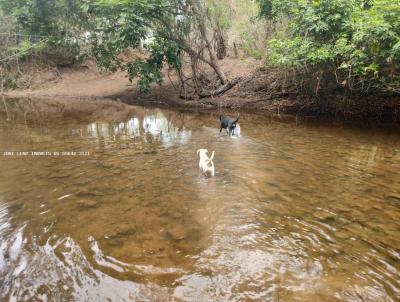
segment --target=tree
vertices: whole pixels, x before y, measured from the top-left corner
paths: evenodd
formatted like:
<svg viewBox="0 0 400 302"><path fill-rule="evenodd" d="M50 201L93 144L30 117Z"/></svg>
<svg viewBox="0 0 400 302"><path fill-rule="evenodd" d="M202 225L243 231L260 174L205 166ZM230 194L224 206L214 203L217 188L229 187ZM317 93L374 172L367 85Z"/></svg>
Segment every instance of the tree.
<svg viewBox="0 0 400 302"><path fill-rule="evenodd" d="M203 3L198 0L190 0L186 1L174 0L120 1L110 0L97 0L87 6L87 10L95 24L92 36L93 53L100 66L110 70L122 69L128 73L130 80L137 77L139 86L142 90L147 91L152 83L161 84L163 78L162 69L165 63L179 74L182 96L191 97L200 94L203 89L209 88L214 80L209 78L209 74L201 70L201 65L207 65L211 71L211 77L215 76L219 85L226 84L225 75L220 71L211 41L211 37L206 22L206 13ZM191 73L189 77L185 76L182 67L187 58L191 67ZM190 96L186 92L191 87ZM121 56L122 52L129 56Z"/></svg>
<svg viewBox="0 0 400 302"><path fill-rule="evenodd" d="M16 27L28 36L37 36L46 37L47 50L62 49L71 52L73 58L79 54L81 42L90 41L91 53L101 68L113 71L118 70L126 71L130 80L137 78L140 90L147 91L152 83L160 84L163 80L163 68L166 64L179 75L182 94L186 97L194 97L204 90L213 90L226 83L227 79L219 67L215 49L213 48L214 38L205 3L200 0L42 0L17 0L12 3L6 0L0 0L0 6L7 14L12 15ZM184 71L183 65L191 67Z"/></svg>

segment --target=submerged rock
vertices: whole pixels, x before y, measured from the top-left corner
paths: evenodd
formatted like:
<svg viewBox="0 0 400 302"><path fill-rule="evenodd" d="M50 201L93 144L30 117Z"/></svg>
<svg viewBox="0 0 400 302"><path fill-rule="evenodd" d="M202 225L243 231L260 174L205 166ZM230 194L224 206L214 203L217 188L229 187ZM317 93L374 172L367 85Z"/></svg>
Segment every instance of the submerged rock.
<svg viewBox="0 0 400 302"><path fill-rule="evenodd" d="M172 240L177 241L182 240L188 237L188 232L182 227L175 227L166 231L166 235L172 239Z"/></svg>
<svg viewBox="0 0 400 302"><path fill-rule="evenodd" d="M152 254L166 250L165 249L165 247L161 241L155 240L145 240L142 244L142 249L145 253Z"/></svg>
<svg viewBox="0 0 400 302"><path fill-rule="evenodd" d="M92 200L79 200L78 202L78 206L81 208L93 208L97 207L98 203L96 201Z"/></svg>
<svg viewBox="0 0 400 302"><path fill-rule="evenodd" d="M136 231L134 227L132 225L128 224L121 224L123 225L119 225L116 229L117 234L120 235L124 236L125 235L131 235L135 233Z"/></svg>
<svg viewBox="0 0 400 302"><path fill-rule="evenodd" d="M105 194L99 191L95 190L84 190L77 193L77 195L81 197L94 196L104 196Z"/></svg>
<svg viewBox="0 0 400 302"><path fill-rule="evenodd" d="M116 226L107 236L108 238L113 239L117 238L130 236L135 234L136 232L136 231L135 227L130 224L126 223L124 223Z"/></svg>
<svg viewBox="0 0 400 302"><path fill-rule="evenodd" d="M155 150L146 150L141 153L145 154L155 154L158 152Z"/></svg>
<svg viewBox="0 0 400 302"><path fill-rule="evenodd" d="M118 247L123 245L124 243L125 242L121 239L117 238L112 238L114 239L110 239L106 241L106 244L110 245L108 246Z"/></svg>
<svg viewBox="0 0 400 302"><path fill-rule="evenodd" d="M340 238L338 239L346 240L350 238L351 237L351 233L346 230L341 229L341 230L336 231L335 233L335 237Z"/></svg>

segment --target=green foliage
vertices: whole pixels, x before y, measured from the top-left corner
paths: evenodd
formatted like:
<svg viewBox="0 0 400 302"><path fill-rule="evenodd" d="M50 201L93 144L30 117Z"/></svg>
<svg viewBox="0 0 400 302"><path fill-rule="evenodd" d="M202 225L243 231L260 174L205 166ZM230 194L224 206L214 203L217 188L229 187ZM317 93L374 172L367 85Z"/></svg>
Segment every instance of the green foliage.
<svg viewBox="0 0 400 302"><path fill-rule="evenodd" d="M130 79L139 78L139 85L142 90L148 90L150 83L161 83L163 62L167 62L172 68L180 68L179 54L180 48L177 41L166 38L171 27L180 25L179 31L185 32L183 18L177 20L177 12L172 13L172 5L180 3L172 0L18 0L12 1L0 0L0 9L10 16L14 22L16 31L21 32L29 37L29 41L20 44L15 51L25 55L24 49L34 46L40 40L41 53L46 55L49 60L62 64L67 64L65 58L73 62L83 56L82 46L90 46L91 53L101 68L113 71L119 69L127 71ZM120 54L131 51L136 54L141 53L140 57L128 58L124 57Z"/></svg>
<svg viewBox="0 0 400 302"><path fill-rule="evenodd" d="M17 26L23 30L26 34L34 36L43 35L61 38L61 37L65 38L71 30L70 24L73 22L76 28L80 27L86 22L85 14L82 12L81 7L83 0L16 0L12 1L4 0L0 0L0 7L6 15L11 15Z"/></svg>
<svg viewBox="0 0 400 302"><path fill-rule="evenodd" d="M82 10L82 4L84 0L18 0L12 1L4 0L0 0L0 8L12 21L14 25L13 31L19 34L23 34L27 41L23 43L18 47L22 50L26 47L26 43L30 43L31 49L36 49L40 48L43 54L49 54L51 59L57 64L67 61L73 61L80 53L80 48L81 36L85 29L88 23L86 15Z"/></svg>
<svg viewBox="0 0 400 302"><path fill-rule="evenodd" d="M329 75L334 73L337 84L345 84L351 90L368 91L372 88L399 92L400 86L399 74L400 68L400 0L372 0L367 2L360 0L259 0L262 16L276 20L289 19L287 31L278 32L268 43L270 52L269 61L271 65L286 68L294 68L299 71L313 73L317 70L322 71Z"/></svg>
<svg viewBox="0 0 400 302"><path fill-rule="evenodd" d="M82 46L90 46L91 53L101 67L110 71L121 70L127 71L130 81L137 77L139 86L144 91L149 89L150 83L162 83L162 69L165 64L174 69L181 69L182 52L193 55L200 55L206 30L199 30L201 24L214 28L238 45L249 54L257 58L261 57L265 47L264 42L274 21L274 36L268 40L268 63L272 66L306 75L315 83L315 74L319 79L323 75L326 81L334 80L335 88L344 86L351 90L367 91L371 89L400 92L400 0L256 0L258 6L251 0L45 0L0 0L0 9L13 25L16 32L22 33L29 37L13 49L6 49L11 53L18 53L22 59L32 49L38 50L56 63L60 57L64 63L73 62L83 54ZM252 18L258 12L267 21ZM208 37L211 41L216 37Z"/></svg>
<svg viewBox="0 0 400 302"><path fill-rule="evenodd" d="M14 56L18 57L18 59L25 59L25 58L30 52L35 51L40 51L44 49L45 48L45 44L44 40L40 41L36 43L32 43L30 40L26 39L22 41L16 46L10 47L9 46L8 51L11 53L15 54Z"/></svg>
<svg viewBox="0 0 400 302"><path fill-rule="evenodd" d="M139 89L147 92L151 83L161 84L163 79L162 74L163 62L167 63L171 68L180 69L181 65L179 57L180 49L178 36L176 40L172 40L169 32L174 25L183 24L179 20L175 22L176 16L170 12L171 1L165 0L142 0L130 1L99 0L93 1L88 10L93 18L96 31L91 38L92 52L98 63L103 68L114 71L118 69L127 71L130 80L138 78ZM125 51L133 58L121 58L121 53ZM180 30L184 31L182 25Z"/></svg>
<svg viewBox="0 0 400 302"><path fill-rule="evenodd" d="M166 40L161 37L155 39L150 43L145 46L146 49L150 55L146 60L138 58L132 63L126 64L125 68L128 73L130 81L134 78L139 78L138 84L141 91L147 92L151 83L162 84L163 79L162 72L163 63L167 62L170 67L177 69L181 69L181 62L178 57L179 48L175 45Z"/></svg>
<svg viewBox="0 0 400 302"><path fill-rule="evenodd" d="M214 19L216 22L218 27L223 30L229 29L232 25L232 14L233 14L232 10L229 5L226 1L210 0L206 0L205 3L208 17Z"/></svg>

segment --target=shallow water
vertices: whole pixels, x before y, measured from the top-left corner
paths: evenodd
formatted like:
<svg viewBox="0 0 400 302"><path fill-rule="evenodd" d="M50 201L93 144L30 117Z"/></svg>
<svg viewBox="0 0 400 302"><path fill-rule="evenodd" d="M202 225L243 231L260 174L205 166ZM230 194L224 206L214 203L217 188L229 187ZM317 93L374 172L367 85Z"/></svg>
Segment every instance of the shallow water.
<svg viewBox="0 0 400 302"><path fill-rule="evenodd" d="M8 121L0 116L0 300L99 301L114 300L165 301L400 301L400 136L393 131L354 129L342 126L279 120L248 115L241 115L241 138L235 139L219 134L217 116L209 113L193 114L136 107L129 119L116 122L80 122L70 119L54 121ZM199 173L196 150L202 146L215 151L216 176L208 179ZM51 155L30 155L31 151L51 152Z"/></svg>

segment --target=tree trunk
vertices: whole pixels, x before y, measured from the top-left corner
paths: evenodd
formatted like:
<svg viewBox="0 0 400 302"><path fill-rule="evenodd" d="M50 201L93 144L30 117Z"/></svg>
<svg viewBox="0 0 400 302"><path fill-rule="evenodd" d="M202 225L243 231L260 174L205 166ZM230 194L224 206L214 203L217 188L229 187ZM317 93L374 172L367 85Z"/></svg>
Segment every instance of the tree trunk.
<svg viewBox="0 0 400 302"><path fill-rule="evenodd" d="M235 86L236 84L240 82L242 78L240 77L238 77L234 79L221 86L215 90L211 91L202 91L199 93L199 97L202 98L208 97L212 97L220 95L224 93Z"/></svg>
<svg viewBox="0 0 400 302"><path fill-rule="evenodd" d="M199 30L208 50L209 55L210 59L210 65L213 69L217 75L222 84L225 84L227 81L225 76L220 69L218 65L217 60L213 52L211 44L207 36L207 32L205 22L206 17L198 0L191 0L190 2L193 8L193 11L197 19L197 23L198 27Z"/></svg>
<svg viewBox="0 0 400 302"><path fill-rule="evenodd" d="M233 49L235 57L236 58L240 57L238 55L238 53L237 44L234 42L233 43Z"/></svg>
<svg viewBox="0 0 400 302"><path fill-rule="evenodd" d="M190 56L191 61L191 65L193 80L195 92L197 95L200 90L199 87L197 71L197 63L198 59L192 56Z"/></svg>
<svg viewBox="0 0 400 302"><path fill-rule="evenodd" d="M218 28L216 31L216 44L217 58L220 60L224 59L226 56L226 46L225 39L221 30L221 29Z"/></svg>

